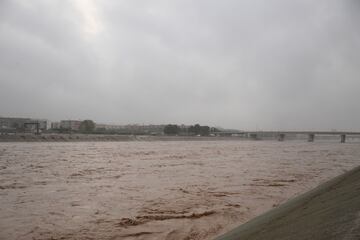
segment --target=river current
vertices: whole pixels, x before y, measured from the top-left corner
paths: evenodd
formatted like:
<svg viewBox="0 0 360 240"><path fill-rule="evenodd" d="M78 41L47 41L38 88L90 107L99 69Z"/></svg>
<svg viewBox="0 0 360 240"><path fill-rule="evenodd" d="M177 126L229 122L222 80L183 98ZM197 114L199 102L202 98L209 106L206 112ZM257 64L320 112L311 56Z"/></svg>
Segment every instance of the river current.
<svg viewBox="0 0 360 240"><path fill-rule="evenodd" d="M0 239L190 239L211 239L265 211L338 175L360 165L360 143L353 143L286 141L155 141L151 142L82 142L0 143Z"/></svg>

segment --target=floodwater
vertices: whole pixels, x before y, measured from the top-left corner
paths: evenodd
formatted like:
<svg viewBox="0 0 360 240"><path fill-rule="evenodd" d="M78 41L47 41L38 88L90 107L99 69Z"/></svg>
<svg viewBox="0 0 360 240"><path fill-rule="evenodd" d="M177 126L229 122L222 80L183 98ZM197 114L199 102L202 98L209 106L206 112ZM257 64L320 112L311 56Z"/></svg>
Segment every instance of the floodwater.
<svg viewBox="0 0 360 240"><path fill-rule="evenodd" d="M292 141L279 142L273 141L181 141L159 142L125 142L27 143L0 143L0 239L166 239L210 239L295 196L319 184L360 164L360 143L315 142L311 143Z"/></svg>

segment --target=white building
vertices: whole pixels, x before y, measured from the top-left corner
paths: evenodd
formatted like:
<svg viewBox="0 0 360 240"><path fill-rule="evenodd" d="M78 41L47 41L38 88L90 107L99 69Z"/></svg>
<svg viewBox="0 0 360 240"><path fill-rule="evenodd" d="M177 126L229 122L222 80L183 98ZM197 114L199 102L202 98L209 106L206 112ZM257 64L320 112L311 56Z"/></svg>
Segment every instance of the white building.
<svg viewBox="0 0 360 240"><path fill-rule="evenodd" d="M60 128L65 129L71 130L75 130L75 131L79 130L80 126L80 125L82 121L76 120L61 120L60 123Z"/></svg>

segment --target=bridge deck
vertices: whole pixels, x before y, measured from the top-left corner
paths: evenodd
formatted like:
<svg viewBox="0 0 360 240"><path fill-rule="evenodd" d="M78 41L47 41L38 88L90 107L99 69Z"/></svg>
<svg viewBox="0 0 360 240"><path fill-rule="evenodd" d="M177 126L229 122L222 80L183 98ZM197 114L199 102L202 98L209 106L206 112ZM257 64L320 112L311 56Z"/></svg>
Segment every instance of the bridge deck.
<svg viewBox="0 0 360 240"><path fill-rule="evenodd" d="M244 131L240 132L214 132L214 134L302 134L306 135L310 134L323 135L360 135L360 132L342 131Z"/></svg>

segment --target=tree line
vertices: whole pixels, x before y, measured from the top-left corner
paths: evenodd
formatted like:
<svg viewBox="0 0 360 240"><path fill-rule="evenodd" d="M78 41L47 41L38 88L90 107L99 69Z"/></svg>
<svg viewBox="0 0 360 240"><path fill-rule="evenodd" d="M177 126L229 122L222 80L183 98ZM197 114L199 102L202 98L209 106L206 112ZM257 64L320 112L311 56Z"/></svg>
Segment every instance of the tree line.
<svg viewBox="0 0 360 240"><path fill-rule="evenodd" d="M164 134L169 135L192 135L209 136L210 134L210 132L214 132L218 130L215 128L211 128L208 126L202 126L199 124L197 124L186 127L179 126L175 124L169 124L164 127Z"/></svg>

